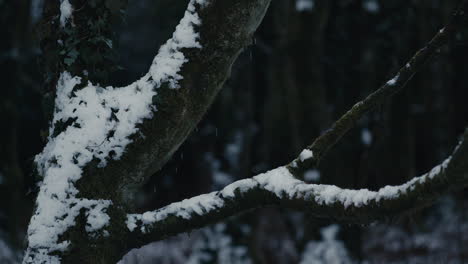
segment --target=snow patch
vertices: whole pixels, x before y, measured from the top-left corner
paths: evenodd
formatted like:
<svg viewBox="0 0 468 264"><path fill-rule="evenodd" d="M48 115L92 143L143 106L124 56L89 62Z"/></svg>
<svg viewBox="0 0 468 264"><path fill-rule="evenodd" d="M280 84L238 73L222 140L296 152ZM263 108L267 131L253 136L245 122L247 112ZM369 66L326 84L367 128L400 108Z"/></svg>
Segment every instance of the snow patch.
<svg viewBox="0 0 468 264"><path fill-rule="evenodd" d="M163 264L183 263L188 264L214 263L231 264L248 264L253 263L249 256L247 247L241 244L232 238L227 226L223 222L215 225L198 230L191 231L189 236L183 234L147 245L140 248L131 250L118 264L152 263ZM243 229L248 225L244 225L240 227Z"/></svg>
<svg viewBox="0 0 468 264"><path fill-rule="evenodd" d="M296 0L296 11L301 12L310 11L314 9L315 4L314 0Z"/></svg>
<svg viewBox="0 0 468 264"><path fill-rule="evenodd" d="M170 88L179 88L178 81L184 78L179 73L183 64L188 61L180 49L187 48L201 48L201 45L198 41L199 37L199 33L195 31L194 26L200 26L201 21L198 15L195 11L195 3L205 6L206 5L205 0L191 0L183 17L173 34L172 38L168 40L166 44L161 47L158 54L154 59L150 69L150 73L153 80L155 80L157 86L159 87L162 82L168 82Z"/></svg>
<svg viewBox="0 0 468 264"><path fill-rule="evenodd" d="M109 201L103 201L103 202L96 204L86 213L87 219L87 224L85 228L88 233L92 233L97 231L103 228L109 224L110 219L109 215L105 213L106 209L113 203Z"/></svg>
<svg viewBox="0 0 468 264"><path fill-rule="evenodd" d="M301 161L302 162L303 162L308 159L313 158L313 153L312 151L308 149L305 149L300 153L299 158Z"/></svg>
<svg viewBox="0 0 468 264"><path fill-rule="evenodd" d="M399 78L399 74L396 75L396 76L388 81L387 84L388 85L392 86L395 85Z"/></svg>
<svg viewBox="0 0 468 264"><path fill-rule="evenodd" d="M319 171L315 169L311 169L304 172L304 180L307 182L318 182L320 179L321 175Z"/></svg>
<svg viewBox="0 0 468 264"><path fill-rule="evenodd" d="M354 263L350 257L343 242L338 239L337 236L339 229L339 225L331 225L321 229L322 240L318 241L312 241L308 242L304 250L300 264L309 264L307 263L324 264L332 263L339 264L343 264Z"/></svg>
<svg viewBox="0 0 468 264"><path fill-rule="evenodd" d="M201 215L221 207L225 203L219 196L217 192L211 192L213 193L206 194L183 200L183 201L174 203L155 211L146 212L142 214L128 214L126 223L129 230L132 231L138 226L136 221L141 221L141 232L148 232L146 227L151 225L166 218L170 215L172 215L186 219L190 219L194 215Z"/></svg>
<svg viewBox="0 0 468 264"><path fill-rule="evenodd" d="M379 12L380 11L380 7L378 1L376 0L367 0L365 1L364 1L362 5L363 5L364 10L368 11L367 12L375 14Z"/></svg>
<svg viewBox="0 0 468 264"><path fill-rule="evenodd" d="M397 186L386 186L376 191L371 191L367 189L353 190L345 189L332 185L308 184L295 178L291 173L287 167L280 167L254 177L250 179L246 179L238 181L227 186L221 191L202 195L167 206L159 210L142 214L131 214L127 215L127 226L130 231L135 230L138 226L138 221L141 221L141 232L147 232L146 226L157 222L163 220L170 215L175 215L189 220L194 214L199 215L207 214L222 207L227 199L234 198L238 193L241 194L254 189L260 189L267 190L275 194L278 198L297 199L312 199L317 203L321 205L330 205L336 203L341 204L345 209L352 206L357 207L365 206L372 202L378 202L385 200L397 199L402 195L414 189L418 184L422 184L428 179L434 178L442 172L449 164L450 157L441 164L437 166L428 173L420 177L416 177L404 184Z"/></svg>
<svg viewBox="0 0 468 264"><path fill-rule="evenodd" d="M254 187L258 185L258 182L256 182L251 179L244 179L235 182L225 187L221 192L222 196L225 198L234 198L235 196L235 192L236 190L240 192L240 193L244 193L249 190L254 188Z"/></svg>
<svg viewBox="0 0 468 264"><path fill-rule="evenodd" d="M373 140L372 134L369 129L365 128L361 130L361 139L362 143L366 146L370 146L372 144L372 140Z"/></svg>
<svg viewBox="0 0 468 264"><path fill-rule="evenodd" d="M70 0L62 0L62 1L60 5L60 23L62 27L65 27L67 21L68 22L71 18L72 20L73 7L69 1Z"/></svg>

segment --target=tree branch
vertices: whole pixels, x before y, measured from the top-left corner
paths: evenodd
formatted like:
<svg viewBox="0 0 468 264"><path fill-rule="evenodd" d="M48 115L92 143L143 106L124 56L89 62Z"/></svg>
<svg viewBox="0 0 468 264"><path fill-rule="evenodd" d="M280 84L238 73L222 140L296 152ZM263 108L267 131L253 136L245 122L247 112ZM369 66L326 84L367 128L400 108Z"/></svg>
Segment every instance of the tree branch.
<svg viewBox="0 0 468 264"><path fill-rule="evenodd" d="M158 90L158 94L154 99L154 104L157 109L152 118L144 121L139 128L144 137L135 137L134 142L127 149L122 159L109 164L105 169L108 176L117 174L122 181L120 185L125 195L127 200L131 200L134 193L138 192L139 188L144 182L164 165L192 131L204 115L227 79L230 75L231 67L244 47L252 43L253 34L261 22L271 0L212 0L207 2L206 6L197 10L202 23L197 29L202 49L189 49L183 50L187 60L179 74L184 78L178 81L179 89L171 89L166 82Z"/></svg>
<svg viewBox="0 0 468 264"><path fill-rule="evenodd" d="M325 185L307 184L297 179L293 172L286 167L280 167L249 179L240 180L229 185L220 191L198 196L172 204L155 211L147 212L143 214L128 214L126 222L129 232L128 237L140 244L163 239L173 235L189 231L195 228L199 228L237 214L257 208L274 205L308 212L318 217L334 219L351 223L364 224L374 221L398 216L428 205L442 195L451 191L461 189L468 186L468 130L464 133L463 138L450 157L427 173L398 186L387 186L373 192L367 189L355 190L344 189L331 185Z"/></svg>
<svg viewBox="0 0 468 264"><path fill-rule="evenodd" d="M468 1L463 1L452 16L448 24L435 35L432 40L428 42L426 46L420 49L398 72L395 76L366 98L356 104L347 112L336 121L329 130L325 131L322 135L315 139L313 143L306 148L313 152L313 159L308 160L307 164L303 164L296 160L299 169L317 165L328 150L336 144L356 123L362 116L370 111L401 90L416 73L421 70L428 61L439 52L442 47L447 44L460 29L467 24Z"/></svg>

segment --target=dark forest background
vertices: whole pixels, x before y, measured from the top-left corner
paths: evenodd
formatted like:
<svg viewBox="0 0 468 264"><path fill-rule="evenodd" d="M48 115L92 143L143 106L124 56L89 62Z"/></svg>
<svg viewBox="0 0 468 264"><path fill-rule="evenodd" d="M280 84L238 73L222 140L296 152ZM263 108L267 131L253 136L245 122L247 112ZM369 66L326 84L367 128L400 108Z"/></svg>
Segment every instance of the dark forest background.
<svg viewBox="0 0 468 264"><path fill-rule="evenodd" d="M292 159L351 106L390 79L414 52L425 44L447 21L458 1L416 0L274 0L250 47L245 50L234 65L232 74L208 114L163 170L153 177L141 194L141 207L149 209L222 187L235 180L248 177L283 164ZM468 66L468 37L461 33L449 46L441 50L437 58L412 79L404 90L366 117L337 145L320 165L318 171L309 171L306 180L351 188L367 188L375 190L386 185L400 184L427 171L444 160L458 142L458 138L468 123ZM34 155L40 152L45 143L47 120L43 105L45 76L41 67L40 32L38 25L42 15L42 0L0 0L0 66L1 78L0 113L0 261L15 261L20 255L37 188L32 172ZM451 263L468 263L468 207L466 190L447 197L434 206L402 219L389 215L387 222L366 227L341 225L336 240L342 241L351 259L373 263L424 263L428 260L446 259ZM321 230L331 223L286 210L267 208L248 213L229 220L221 231L231 239L231 244L242 246L246 251L239 263L299 263L310 248L310 241L324 240ZM117 40L113 59L118 62L119 69L110 75L111 84L127 84L144 74L150 65L160 45L168 39L185 10L188 0L130 0L123 23L115 26ZM220 263L217 250L205 250L213 256L202 263Z"/></svg>

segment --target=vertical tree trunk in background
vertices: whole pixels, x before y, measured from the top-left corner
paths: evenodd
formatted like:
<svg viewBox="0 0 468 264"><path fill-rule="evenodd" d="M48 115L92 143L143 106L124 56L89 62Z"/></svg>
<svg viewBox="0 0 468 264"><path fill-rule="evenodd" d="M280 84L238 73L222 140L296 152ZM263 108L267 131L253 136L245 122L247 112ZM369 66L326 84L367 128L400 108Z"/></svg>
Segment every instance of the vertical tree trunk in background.
<svg viewBox="0 0 468 264"><path fill-rule="evenodd" d="M414 135L413 120L410 111L412 89L406 89L390 100L388 112L389 118L388 123L389 133L389 137L386 148L390 150L391 156L387 158L393 162L388 163L388 176L395 175L386 178L388 184L399 184L408 180L416 175L414 160L415 155L414 150ZM392 45L391 58L387 58L392 62L391 69L397 70L399 66L405 63L406 59L401 59L409 55L415 46L420 46L420 44L412 45L404 45L410 42L414 42L415 31L418 32L418 27L409 23L411 14L408 12L401 12L402 14L398 15L396 10L392 11L395 16L399 16L396 26L392 34ZM427 40L431 36L426 36Z"/></svg>
<svg viewBox="0 0 468 264"><path fill-rule="evenodd" d="M301 132L302 144L307 144L310 138L313 138L321 134L331 123L332 119L327 98L327 87L325 79L325 64L326 58L325 54L326 32L332 2L324 0L314 1L314 9L310 12L305 12L298 14L298 22L296 26L296 36L292 39L296 42L293 49L295 52L295 68L299 84L301 112Z"/></svg>
<svg viewBox="0 0 468 264"><path fill-rule="evenodd" d="M333 3L327 0L316 0L312 10L295 11L295 23L291 40L292 44L291 52L294 56L294 74L296 77L298 85L299 99L297 103L299 110L299 116L301 145L306 145L309 140L322 134L332 121L332 110L329 103L330 90L326 81L327 59L325 43L327 42L327 30ZM321 240L320 228L327 225L328 222L312 217L309 213L305 213L303 221L307 223L304 227L304 237L297 244L302 251L309 240ZM320 181L327 181L326 176L322 172Z"/></svg>
<svg viewBox="0 0 468 264"><path fill-rule="evenodd" d="M25 226L30 215L31 203L26 197L25 173L23 170L28 162L20 159L24 156L22 144L26 144L30 141L21 138L23 128L29 126L21 123L24 112L28 111L28 107L24 107L24 93L30 92L36 84L31 82L34 77L30 75L30 66L32 54L30 1L13 1L9 3L0 3L0 20L2 25L0 32L2 39L0 46L0 69L2 73L2 94L0 98L0 122L3 126L0 130L0 209L0 235L4 232L8 235L6 239L11 241L14 251L22 248Z"/></svg>
<svg viewBox="0 0 468 264"><path fill-rule="evenodd" d="M416 146L415 161L420 167L429 168L431 163L436 162L451 152L449 145L453 144L452 137L447 137L447 133L459 133L454 124L446 114L455 102L447 95L447 91L454 89L453 76L453 72L457 70L455 64L451 62L450 57L446 55L452 49L456 49L458 45L452 45L441 50L438 59L435 63L428 65L425 75L416 79L418 87L412 97L417 99L411 102L410 113L416 121L414 125L425 133L417 132L414 134ZM454 0L441 3L426 1L417 1L415 5L418 31L416 43L421 43L431 35L434 31L438 30L438 24L443 23L447 23L452 12L450 8L457 5L459 2ZM432 144L443 146L432 154L424 151L424 144L419 142L432 142ZM418 122L421 118L423 122Z"/></svg>
<svg viewBox="0 0 468 264"><path fill-rule="evenodd" d="M264 108L261 113L262 130L264 134L260 137L266 142L262 145L261 155L268 164L281 164L284 159L290 155L300 143L299 135L297 102L298 98L297 87L295 83L291 78L294 78L292 70L289 38L291 35L291 26L294 22L293 17L293 11L294 1L280 1L273 2L264 22L264 27L269 29L264 36L260 30L259 34L260 42L265 42L271 49L266 59L265 80L266 87L268 87L264 94ZM282 140L287 140L291 142L290 146L280 148L279 144L274 144ZM268 131L275 131L275 133L268 133Z"/></svg>
<svg viewBox="0 0 468 264"><path fill-rule="evenodd" d="M280 164L282 160L290 158L300 151L303 146L313 138L319 135L331 123L331 114L327 101L325 77L325 50L323 46L326 39L326 32L330 11L332 7L330 1L315 1L312 10L296 10L296 1L287 1L273 2L269 12L259 33L260 50L265 51L264 78L259 80L263 82L266 90L261 94L266 98L257 105L265 105L260 119L262 123L260 139L262 143L261 160L271 167ZM295 235L284 228L289 213L269 210L262 210L260 218L256 220L256 229L266 230L262 226L268 218L276 218L276 229L287 233L257 232L261 236L256 240L275 241L281 238L287 243L295 238L284 238ZM275 263L295 263L294 257L280 254L285 254L284 250L269 249L261 243L263 251L255 255L264 260L272 257ZM323 225L322 221L311 218L307 219L308 223L304 228L306 233L302 240L306 242L312 239L321 239L318 233L319 227ZM300 254L302 242L297 242L296 254ZM278 144L287 140L288 144Z"/></svg>

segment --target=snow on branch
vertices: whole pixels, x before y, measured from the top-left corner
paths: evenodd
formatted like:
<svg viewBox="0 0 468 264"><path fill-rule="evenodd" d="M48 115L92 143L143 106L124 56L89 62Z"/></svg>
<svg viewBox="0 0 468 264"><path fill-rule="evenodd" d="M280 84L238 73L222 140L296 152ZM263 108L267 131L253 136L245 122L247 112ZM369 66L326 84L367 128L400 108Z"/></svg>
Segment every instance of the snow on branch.
<svg viewBox="0 0 468 264"><path fill-rule="evenodd" d="M294 169L289 166L280 167L259 175L232 183L220 191L202 195L171 204L158 210L139 214L128 214L126 222L129 231L138 237L147 237L149 241L188 231L242 212L259 207L271 205L279 205L309 212L318 216L330 218L337 218L344 221L364 223L387 217L393 213L400 213L424 206L445 192L468 185L467 177L468 171L464 170L460 173L460 168L468 157L468 130L463 139L456 148L453 155L427 173L398 186L386 186L376 191L365 189L356 190L344 189L333 185L317 184L308 184L298 179L294 174ZM458 179L465 179L461 185L453 186L455 182L460 183Z"/></svg>
<svg viewBox="0 0 468 264"><path fill-rule="evenodd" d="M201 21L196 12L195 4L205 6L205 0L192 0L189 4L184 16L171 38L160 49L148 73L139 80L125 87L103 87L89 83L81 87L81 77L71 75L67 72L62 73L58 82L54 116L49 133L48 143L42 152L35 159L39 173L43 178L36 203L37 207L28 228L28 249L23 263L57 263L61 260L52 253L66 250L71 242L60 241L59 237L75 224L75 219L84 208L88 224L85 230L92 234L101 230L105 236L106 231L102 229L107 226L110 218L106 213L107 208L113 204L110 200L90 200L78 197L79 190L74 185L81 177L85 166L93 160L99 160L99 167L104 167L109 159L119 160L131 140L130 136L138 131L137 125L151 117L158 106L153 105L153 97L157 95L157 90L164 82L173 88L178 87L177 82L183 78L179 73L183 64L189 60L184 55L182 49L191 48L200 49L199 36L194 27L200 25ZM72 8L68 0L63 0L60 7L61 13L60 20L63 25L71 16ZM70 123L63 131L61 124Z"/></svg>

